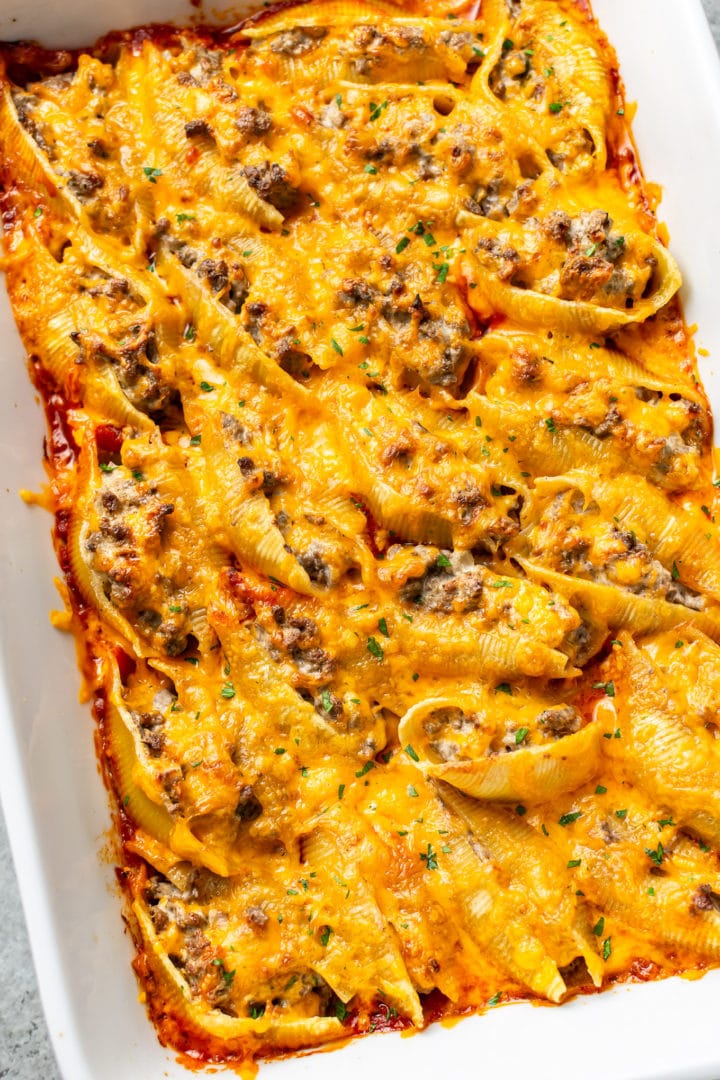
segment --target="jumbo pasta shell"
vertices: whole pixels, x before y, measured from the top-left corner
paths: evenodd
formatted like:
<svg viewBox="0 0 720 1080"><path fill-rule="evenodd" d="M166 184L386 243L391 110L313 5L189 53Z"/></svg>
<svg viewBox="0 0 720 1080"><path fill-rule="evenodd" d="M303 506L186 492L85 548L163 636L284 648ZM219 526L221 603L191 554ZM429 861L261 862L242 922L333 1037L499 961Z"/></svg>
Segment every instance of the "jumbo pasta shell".
<svg viewBox="0 0 720 1080"><path fill-rule="evenodd" d="M263 1016L256 1019L233 1017L194 1000L192 990L161 945L149 916L141 903L137 900L131 909L144 946L144 954L152 972L162 988L164 998L171 1004L172 1012L183 1020L191 1032L204 1036L210 1035L222 1039L229 1049L252 1052L253 1047L271 1046L280 1051L310 1046L341 1037L344 1031L342 1024L334 1017L315 1017L282 1021Z"/></svg>
<svg viewBox="0 0 720 1080"><path fill-rule="evenodd" d="M622 589L575 577L569 577L547 568L536 562L517 556L517 561L531 580L546 584L574 605L592 613L594 622L600 627L626 628L637 634L647 634L689 622L716 640L720 640L720 611L714 606L702 611L695 611L676 603L670 603L665 600L633 594Z"/></svg>
<svg viewBox="0 0 720 1080"><path fill-rule="evenodd" d="M502 280L475 261L467 261L464 268L465 276L478 286L468 294L470 305L483 317L493 312L499 312L523 325L547 327L557 331L582 334L609 333L631 324L645 321L668 303L680 287L682 280L677 264L664 246L656 242L654 252L657 263L657 283L651 295L637 303L631 310L609 308L589 302L565 300L528 289L522 289Z"/></svg>
<svg viewBox="0 0 720 1080"><path fill-rule="evenodd" d="M448 698L429 699L412 706L401 719L399 730L400 741L414 746L419 757L418 766L426 776L442 781L478 799L494 801L545 801L577 788L593 777L600 767L602 740L607 726L603 715L578 731L548 745L520 746L517 750L482 756L491 739L480 746L477 758L461 760L445 760L430 745L423 727L423 719L435 710L466 705L471 708L474 698Z"/></svg>

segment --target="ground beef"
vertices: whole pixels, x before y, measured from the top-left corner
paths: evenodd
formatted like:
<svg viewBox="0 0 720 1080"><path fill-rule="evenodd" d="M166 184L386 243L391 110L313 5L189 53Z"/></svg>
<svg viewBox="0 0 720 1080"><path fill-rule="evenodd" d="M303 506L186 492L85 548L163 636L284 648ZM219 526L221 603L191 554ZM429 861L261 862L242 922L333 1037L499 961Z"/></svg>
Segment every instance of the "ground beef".
<svg viewBox="0 0 720 1080"><path fill-rule="evenodd" d="M68 175L69 177L67 185L68 189L80 202L86 202L98 192L104 185L104 181L102 177L95 173L89 172L82 172L78 170L70 170Z"/></svg>
<svg viewBox="0 0 720 1080"><path fill-rule="evenodd" d="M554 738L560 738L578 732L582 725L582 718L573 706L568 705L545 710L538 715L537 721L545 733Z"/></svg>
<svg viewBox="0 0 720 1080"><path fill-rule="evenodd" d="M284 31L276 35L271 45L272 52L293 57L303 56L312 51L327 34L327 30L323 27L311 27L298 27Z"/></svg>
<svg viewBox="0 0 720 1080"><path fill-rule="evenodd" d="M275 163L266 162L261 166L246 166L244 172L249 184L260 197L280 211L288 210L295 205L299 196L298 190L290 184L285 171Z"/></svg>
<svg viewBox="0 0 720 1080"><path fill-rule="evenodd" d="M269 112L261 107L252 107L244 106L239 109L235 122L236 127L245 135L260 136L266 134L272 126L272 120Z"/></svg>

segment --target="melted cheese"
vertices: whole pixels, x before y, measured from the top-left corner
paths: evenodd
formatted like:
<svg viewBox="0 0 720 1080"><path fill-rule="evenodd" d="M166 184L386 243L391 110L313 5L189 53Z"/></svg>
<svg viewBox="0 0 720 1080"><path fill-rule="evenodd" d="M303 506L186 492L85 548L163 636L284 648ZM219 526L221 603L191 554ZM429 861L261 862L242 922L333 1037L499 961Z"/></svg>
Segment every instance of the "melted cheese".
<svg viewBox="0 0 720 1080"><path fill-rule="evenodd" d="M116 796L138 971L163 1040L214 1060L245 1061L385 1027L406 1027L516 997L563 998L614 979L702 969L720 960L720 809L716 797L720 576L708 412L674 296L680 281L635 168L610 49L583 5L566 0L491 0L476 19L427 1L404 9L325 0L264 13L231 34L161 30L119 35L76 57L35 56L9 48L0 111L8 288L53 427L49 446L58 553L67 576L71 622L86 649L108 775Z"/></svg>

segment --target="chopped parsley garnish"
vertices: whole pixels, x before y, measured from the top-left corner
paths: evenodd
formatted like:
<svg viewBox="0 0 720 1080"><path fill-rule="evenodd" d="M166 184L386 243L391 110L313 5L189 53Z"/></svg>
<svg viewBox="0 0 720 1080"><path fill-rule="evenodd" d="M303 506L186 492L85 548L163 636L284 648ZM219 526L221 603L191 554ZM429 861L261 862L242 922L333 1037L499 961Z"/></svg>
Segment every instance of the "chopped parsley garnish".
<svg viewBox="0 0 720 1080"><path fill-rule="evenodd" d="M529 733L529 729L525 727L517 730L515 734L515 741L516 745L521 745L527 737Z"/></svg>
<svg viewBox="0 0 720 1080"><path fill-rule="evenodd" d="M656 849L645 848L646 855L658 866L660 866L663 860L665 854L662 843L659 842Z"/></svg>
<svg viewBox="0 0 720 1080"><path fill-rule="evenodd" d="M620 820L624 820L626 818L628 811L627 809L622 809L620 810L616 810L615 813L616 817Z"/></svg>
<svg viewBox="0 0 720 1080"><path fill-rule="evenodd" d="M594 689L602 689L607 697L615 697L615 687L612 681L606 682L599 682L592 684Z"/></svg>
<svg viewBox="0 0 720 1080"><path fill-rule="evenodd" d="M446 568L451 566L450 560L444 553L440 553L436 560L436 566L442 568Z"/></svg>
<svg viewBox="0 0 720 1080"><path fill-rule="evenodd" d="M364 172L371 175L375 175L379 172L376 167L370 164L366 164L364 167Z"/></svg>
<svg viewBox="0 0 720 1080"><path fill-rule="evenodd" d="M564 827L575 822L582 816L582 812L578 811L574 811L562 815L559 819L559 824Z"/></svg>
<svg viewBox="0 0 720 1080"><path fill-rule="evenodd" d="M593 935L600 937L604 931L605 921L604 917L601 916L598 921L593 928Z"/></svg>
<svg viewBox="0 0 720 1080"><path fill-rule="evenodd" d="M580 859L572 859L567 862L567 868L570 869L578 867L582 864Z"/></svg>
<svg viewBox="0 0 720 1080"><path fill-rule="evenodd" d="M196 220L195 215L182 212L177 214L176 215L176 220L178 224L181 224L188 221L192 221Z"/></svg>
<svg viewBox="0 0 720 1080"><path fill-rule="evenodd" d="M274 749L274 753L277 755L282 755L286 753L286 748L280 747L278 747Z"/></svg>
<svg viewBox="0 0 720 1080"><path fill-rule="evenodd" d="M331 935L333 931L332 927L326 925L323 929L320 936L320 942L323 947L327 946Z"/></svg>
<svg viewBox="0 0 720 1080"><path fill-rule="evenodd" d="M413 785L408 785L407 793L411 797L416 798L420 797L416 789Z"/></svg>
<svg viewBox="0 0 720 1080"><path fill-rule="evenodd" d="M604 794L608 791L606 787L601 785L597 785L595 792L597 794Z"/></svg>
<svg viewBox="0 0 720 1080"><path fill-rule="evenodd" d="M266 1003L251 1003L249 1007L249 1012L250 1018L255 1020L260 1018L264 1015L266 1008Z"/></svg>
<svg viewBox="0 0 720 1080"><path fill-rule="evenodd" d="M367 641L367 649L377 660L384 660L384 653L382 648L374 637L370 636Z"/></svg>
<svg viewBox="0 0 720 1080"><path fill-rule="evenodd" d="M323 707L326 713L332 712L333 708L333 702L331 697L328 691L324 689L321 694L321 698Z"/></svg>
<svg viewBox="0 0 720 1080"><path fill-rule="evenodd" d="M221 696L226 699L232 699L235 695L236 692L232 682L228 680L224 685L221 691Z"/></svg>
<svg viewBox="0 0 720 1080"><path fill-rule="evenodd" d="M390 636L387 625L386 619L383 616L378 622L378 628L381 633L387 638L391 637Z"/></svg>
<svg viewBox="0 0 720 1080"><path fill-rule="evenodd" d="M428 843L426 853L420 853L420 860L425 863L425 868L429 871L438 869L438 866L436 854L433 849L432 845Z"/></svg>
<svg viewBox="0 0 720 1080"><path fill-rule="evenodd" d="M488 999L487 1004L488 1007L491 1007L497 1004L500 1000L501 996L500 992L496 992L492 997Z"/></svg>
<svg viewBox="0 0 720 1080"><path fill-rule="evenodd" d="M335 1016L339 1021L344 1022L348 1014L348 1010L345 1004L338 998L335 999L334 1008Z"/></svg>
<svg viewBox="0 0 720 1080"><path fill-rule="evenodd" d="M145 166L143 168L143 172L146 178L153 184L157 182L157 179L163 175L163 171L155 167Z"/></svg>
<svg viewBox="0 0 720 1080"><path fill-rule="evenodd" d="M512 689L509 683L504 682L497 685L494 692L502 692L512 696Z"/></svg>
<svg viewBox="0 0 720 1080"><path fill-rule="evenodd" d="M332 347L340 356L344 355L342 348L334 338L331 338L331 343Z"/></svg>
<svg viewBox="0 0 720 1080"><path fill-rule="evenodd" d="M563 107L563 103L559 102L552 102L549 106L549 110L552 114L556 114L560 113Z"/></svg>
<svg viewBox="0 0 720 1080"><path fill-rule="evenodd" d="M345 784L340 784L338 788L338 800L342 800L344 795L345 788Z"/></svg>
<svg viewBox="0 0 720 1080"><path fill-rule="evenodd" d="M207 392L212 392L215 388L213 385L204 380L200 381L200 387L202 391Z"/></svg>
<svg viewBox="0 0 720 1080"><path fill-rule="evenodd" d="M398 242L395 249L397 255L403 252L410 242L410 238L404 235Z"/></svg>
<svg viewBox="0 0 720 1080"><path fill-rule="evenodd" d="M545 419L545 424L547 428L551 433L556 433L557 429L555 425L554 420L551 416Z"/></svg>
<svg viewBox="0 0 720 1080"><path fill-rule="evenodd" d="M375 768L375 762L369 759L363 766L360 770L355 773L356 778L361 778L365 776L368 772Z"/></svg>
<svg viewBox="0 0 720 1080"><path fill-rule="evenodd" d="M413 745L408 744L405 748L405 752L414 762L419 762L419 757L417 753L412 746Z"/></svg>
<svg viewBox="0 0 720 1080"><path fill-rule="evenodd" d="M38 218L42 216L43 212L43 208L39 206L34 210L33 215L34 218Z"/></svg>
<svg viewBox="0 0 720 1080"><path fill-rule="evenodd" d="M603 945L603 960L607 961L611 955L612 951L611 940L610 936L604 940Z"/></svg>
<svg viewBox="0 0 720 1080"><path fill-rule="evenodd" d="M449 269L449 263L443 262L442 264L438 265L433 264L433 268L437 271L436 283L442 284L446 281Z"/></svg>
<svg viewBox="0 0 720 1080"><path fill-rule="evenodd" d="M671 571L673 581L674 580L679 580L680 574L677 565L675 561L673 561Z"/></svg>
<svg viewBox="0 0 720 1080"><path fill-rule="evenodd" d="M219 969L225 985L229 986L232 982L235 975L235 970L231 971L226 970L224 963L222 960L216 958L211 962ZM265 1009L265 1005L261 1005L262 1011L263 1013Z"/></svg>
<svg viewBox="0 0 720 1080"><path fill-rule="evenodd" d="M378 119L383 111L388 107L388 99L379 104L371 101L369 104L369 121L372 122Z"/></svg>
<svg viewBox="0 0 720 1080"><path fill-rule="evenodd" d="M519 816L523 816L526 814L527 810L525 806L521 804L518 804L515 809L516 814Z"/></svg>

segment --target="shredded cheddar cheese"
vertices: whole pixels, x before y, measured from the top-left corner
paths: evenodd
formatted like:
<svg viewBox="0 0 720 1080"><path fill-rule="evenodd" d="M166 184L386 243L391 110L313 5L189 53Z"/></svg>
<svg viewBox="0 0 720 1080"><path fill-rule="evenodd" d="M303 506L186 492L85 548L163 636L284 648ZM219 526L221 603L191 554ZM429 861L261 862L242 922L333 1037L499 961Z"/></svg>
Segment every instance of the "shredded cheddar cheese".
<svg viewBox="0 0 720 1080"><path fill-rule="evenodd" d="M52 507L69 611L52 622L77 634L99 721L105 774L116 797L122 868L142 995L165 1043L211 1061L242 1062L529 997L557 1003L615 980L703 970L720 960L719 708L720 572L709 411L675 295L681 279L636 163L613 53L584 3L562 0L486 0L478 13L421 0L405 5L317 0L266 10L229 32L151 28L113 35L80 54L4 48L0 125L6 277L14 311L49 417L50 493L36 500Z"/></svg>

